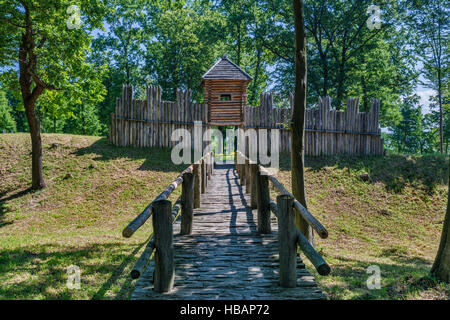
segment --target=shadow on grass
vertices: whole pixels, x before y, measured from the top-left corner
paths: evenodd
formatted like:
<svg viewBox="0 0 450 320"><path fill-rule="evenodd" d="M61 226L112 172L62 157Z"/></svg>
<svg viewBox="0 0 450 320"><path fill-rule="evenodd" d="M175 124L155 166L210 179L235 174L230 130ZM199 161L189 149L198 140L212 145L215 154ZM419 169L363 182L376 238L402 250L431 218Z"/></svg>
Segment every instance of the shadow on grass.
<svg viewBox="0 0 450 320"><path fill-rule="evenodd" d="M133 160L144 160L144 161L138 170L148 170L165 172L178 171L184 170L188 165L186 164L174 165L171 159L171 149L167 148L148 148L126 147L118 147L109 143L106 138L98 140L88 147L78 149L74 154L80 156L88 154L95 154L96 156L93 160L100 161L108 161L116 159L125 158Z"/></svg>
<svg viewBox="0 0 450 320"><path fill-rule="evenodd" d="M408 183L426 191L430 195L434 193L435 189L438 184L448 185L448 156L432 155L417 156L407 155L388 155L383 157L357 157L335 156L311 157L305 157L305 167L315 172L325 170L325 167L335 167L339 169L347 170L349 174L365 172L369 174L371 183L380 182L385 184L387 191L397 193L401 193ZM282 153L280 156L280 170L290 170L290 154Z"/></svg>
<svg viewBox="0 0 450 320"><path fill-rule="evenodd" d="M0 289L0 299L128 299L133 289L129 275L125 270L132 267L137 258L136 254L146 243L142 242L133 249L130 244L125 248L119 244L95 244L79 249L65 247L61 245L45 245L14 250L0 250L0 276L10 273L2 282ZM67 269L71 264L80 267L81 288L69 290L66 285L68 277ZM128 246L130 253L126 254Z"/></svg>
<svg viewBox="0 0 450 320"><path fill-rule="evenodd" d="M8 221L4 221L4 215L8 212L10 211L6 205L8 201L16 199L26 195L32 192L34 191L31 188L31 187L24 190L16 192L17 193L12 194L7 197L3 198L8 192L9 191L7 191L0 193L0 228L13 223L14 222Z"/></svg>
<svg viewBox="0 0 450 320"><path fill-rule="evenodd" d="M388 256L393 262L393 264L383 263L376 261L363 261L338 257L335 258L343 263L341 265L333 266L331 275L329 277L317 276L318 281L322 283L321 287L327 294L328 298L333 299L348 299L357 300L380 299L406 299L412 296L427 292L431 299L446 299L450 298L450 287L444 283L440 282L429 274L431 263L428 261L418 257L407 257L383 254L384 257ZM368 289L367 283L371 282L369 277L373 276L374 272L368 272L369 266L378 266L380 269L381 289Z"/></svg>

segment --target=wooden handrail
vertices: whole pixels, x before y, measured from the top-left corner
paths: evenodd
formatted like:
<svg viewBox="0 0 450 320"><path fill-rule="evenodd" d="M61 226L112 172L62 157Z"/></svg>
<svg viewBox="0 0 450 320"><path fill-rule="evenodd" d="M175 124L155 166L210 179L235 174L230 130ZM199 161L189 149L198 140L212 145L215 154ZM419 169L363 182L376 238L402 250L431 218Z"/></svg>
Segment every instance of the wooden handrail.
<svg viewBox="0 0 450 320"><path fill-rule="evenodd" d="M309 242L297 227L297 243L300 247L302 251L305 255L311 262L314 266L320 275L327 275L331 272L331 268ZM278 208L276 203L272 199L270 202L270 209L273 214L278 218Z"/></svg>
<svg viewBox="0 0 450 320"><path fill-rule="evenodd" d="M182 196L180 196L172 207L170 217L172 225L177 221L179 217L185 215L182 219L182 229L186 229L183 233L189 233L192 228L192 216L189 220L189 213L188 207L192 212L194 201L194 186L191 184L195 184L193 175L195 170L200 171L206 180L206 173L209 179L212 173L213 167L211 163L205 163L205 159L209 156L211 161L213 160L211 151L210 152L182 172L157 198L134 220L123 231L124 236L128 235L130 236L152 215L153 209L153 204L157 202L166 200L175 189L181 184L183 185L183 189ZM136 263L130 274L133 279L139 278L151 260L156 249L154 238L154 234L152 234L142 254ZM190 181L190 187L186 186L186 181ZM204 183L207 181L199 181L197 183ZM186 175L190 175L189 180ZM197 185L197 190L199 189Z"/></svg>
<svg viewBox="0 0 450 320"><path fill-rule="evenodd" d="M284 186L273 176L269 174L269 179L278 190L283 194L289 195L294 198L294 206L300 214L304 220L306 220L309 225L317 232L322 239L328 238L328 232L324 226L293 196L290 192L286 190Z"/></svg>
<svg viewBox="0 0 450 320"><path fill-rule="evenodd" d="M130 273L132 279L136 279L139 278L151 260L155 249L155 243L153 238L153 234L152 234L143 252ZM172 224L174 224L178 219L181 213L180 209L181 207L181 195L175 203L172 208L171 214L172 218Z"/></svg>
<svg viewBox="0 0 450 320"><path fill-rule="evenodd" d="M148 205L137 217L124 228L122 235L126 238L130 237L148 220L152 213L153 204L158 201L167 200L171 194L182 182L184 173L189 173L193 172L194 163L179 174L179 175L169 186ZM208 153L195 163L200 163L205 158L211 154Z"/></svg>
<svg viewBox="0 0 450 320"><path fill-rule="evenodd" d="M138 260L130 273L132 279L136 279L140 277L143 272L151 259L152 256L155 249L155 244L154 239L152 239L147 243L146 247Z"/></svg>
<svg viewBox="0 0 450 320"><path fill-rule="evenodd" d="M295 208L313 229L318 233L321 238L328 238L328 232L322 224L277 180L274 176L269 173L267 169L259 165L257 172L253 173L256 177L247 177L249 171L248 168L255 165L255 162L251 161L244 155L238 151L236 155L236 169L240 179L249 179L262 184L257 186L258 210L258 229L261 234L263 230L271 230L265 226L261 225L261 220L267 222L270 218L270 211L275 215L280 223L278 208L277 203L270 199L267 180L271 181L273 185L277 188L281 195L286 196L290 199L287 203L293 207L288 210ZM290 238L295 238L294 240L308 259L310 260L320 275L328 275L331 271L330 267L296 226L286 222L286 215L283 215L283 226L289 226L289 228L283 231L290 233ZM283 263L283 285L288 287L295 286L293 266L291 262L287 265ZM283 255L293 255L293 252L284 250ZM283 242L289 241L284 237ZM294 227L296 231L293 234ZM268 177L263 179L260 177ZM291 261L288 257L287 261Z"/></svg>
<svg viewBox="0 0 450 320"><path fill-rule="evenodd" d="M267 169L260 165L258 165L261 174L267 175L269 179L276 188L283 194L289 195L294 198L294 205L297 210L304 220L318 233L320 237L324 239L328 237L328 232L324 226L299 202L273 175L271 175ZM239 151L237 152L245 159L249 159ZM256 162L249 160L250 165Z"/></svg>

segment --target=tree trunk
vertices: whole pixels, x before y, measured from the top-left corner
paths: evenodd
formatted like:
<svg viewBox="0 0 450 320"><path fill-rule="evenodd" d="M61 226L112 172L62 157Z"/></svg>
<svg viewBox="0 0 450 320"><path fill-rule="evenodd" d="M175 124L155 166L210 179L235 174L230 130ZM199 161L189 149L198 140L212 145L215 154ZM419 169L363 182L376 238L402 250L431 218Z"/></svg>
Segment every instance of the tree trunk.
<svg viewBox="0 0 450 320"><path fill-rule="evenodd" d="M38 83L31 90L33 80L31 74L35 69L37 57L33 51L35 46L33 36L33 32L31 28L30 15L28 7L24 6L25 10L25 16L26 28L22 35L19 52L19 80L23 102L28 123L32 142L32 187L34 190L45 188L46 186L43 176L42 163L42 144L40 132L40 124L35 111L35 105L37 98L41 95L45 88L45 87Z"/></svg>
<svg viewBox="0 0 450 320"><path fill-rule="evenodd" d="M439 120L440 140L440 152L442 155L443 151L443 119L442 100L442 88L441 73L441 69L439 66L438 71L438 94L439 114Z"/></svg>
<svg viewBox="0 0 450 320"><path fill-rule="evenodd" d="M364 71L363 74L361 76L361 84L363 95L363 110L364 112L368 112L369 110L369 106L368 108L369 103L368 98L367 87L366 82L365 73ZM365 61L364 54L361 59L361 64L365 66ZM366 68L364 68L364 70L365 72Z"/></svg>
<svg viewBox="0 0 450 320"><path fill-rule="evenodd" d="M323 60L322 58L323 68L323 76L324 80L323 85L323 92L322 96L325 97L328 95L328 66L326 60L326 56Z"/></svg>
<svg viewBox="0 0 450 320"><path fill-rule="evenodd" d="M344 90L345 72L345 59L343 55L342 59L343 59L339 66L338 80L336 98L336 109L341 111L342 107L342 102L344 94Z"/></svg>
<svg viewBox="0 0 450 320"><path fill-rule="evenodd" d="M85 121L84 106L83 102L81 105L81 120L82 126L81 131L83 135L87 135L86 134L85 126L86 128Z"/></svg>
<svg viewBox="0 0 450 320"><path fill-rule="evenodd" d="M260 69L261 65L261 60L262 50L260 46L257 50L257 60L256 65L254 78L253 82L252 95L250 99L252 103L255 103L257 99L257 88L258 90L257 83Z"/></svg>
<svg viewBox="0 0 450 320"><path fill-rule="evenodd" d="M237 65L240 66L241 62L241 27L240 22L238 22L237 27Z"/></svg>
<svg viewBox="0 0 450 320"><path fill-rule="evenodd" d="M449 167L449 194L448 196L446 213L438 252L431 270L431 273L439 278L439 279L448 283L450 282L450 239L449 235L450 231L450 164Z"/></svg>
<svg viewBox="0 0 450 320"><path fill-rule="evenodd" d="M306 99L307 77L306 40L304 25L304 13L303 0L293 0L293 6L295 30L295 86L294 105L291 125L292 135L291 170L292 189L294 197L307 209L305 186L304 179L304 133L305 121ZM296 225L309 241L313 245L313 234L312 229L306 221L297 213L296 216Z"/></svg>
<svg viewBox="0 0 450 320"><path fill-rule="evenodd" d="M28 122L29 126L32 143L32 188L36 190L41 189L46 187L46 185L43 177L42 160L42 146L40 126L39 122L36 117L34 109L34 105L27 104L25 107Z"/></svg>

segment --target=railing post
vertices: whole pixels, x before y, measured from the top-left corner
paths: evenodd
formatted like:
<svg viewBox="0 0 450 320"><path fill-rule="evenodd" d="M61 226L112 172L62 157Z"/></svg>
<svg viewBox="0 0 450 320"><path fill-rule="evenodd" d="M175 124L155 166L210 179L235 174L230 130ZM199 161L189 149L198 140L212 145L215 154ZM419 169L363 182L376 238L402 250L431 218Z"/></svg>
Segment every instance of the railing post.
<svg viewBox="0 0 450 320"><path fill-rule="evenodd" d="M173 235L173 231L171 213L171 202L167 200L161 200L154 203L153 210L153 225L155 245L156 250L155 257L154 286L154 290L161 293L170 291L173 289L175 272L174 267Z"/></svg>
<svg viewBox="0 0 450 320"><path fill-rule="evenodd" d="M251 187L251 199L250 204L252 209L258 208L257 207L257 178L259 171L258 166L256 163L252 163L251 165L250 163L251 178L252 176Z"/></svg>
<svg viewBox="0 0 450 320"><path fill-rule="evenodd" d="M238 169L239 181L242 186L243 184L243 174L244 174L242 169L243 169L242 163L243 159L242 160L242 156L239 152L237 159L237 160L239 164L238 165Z"/></svg>
<svg viewBox="0 0 450 320"><path fill-rule="evenodd" d="M193 215L194 205L194 173L184 173L183 178L182 186L181 215L181 227L180 234L182 235L191 234L192 232Z"/></svg>
<svg viewBox="0 0 450 320"><path fill-rule="evenodd" d="M252 183L251 172L249 163L249 159L247 157L245 160L245 177L246 177L245 181L246 189L246 193L250 193L251 189L251 181Z"/></svg>
<svg viewBox="0 0 450 320"><path fill-rule="evenodd" d="M290 288L296 287L297 278L296 271L296 266L297 258L296 254L297 244L297 232L293 210L293 205L294 199L288 195L280 195L277 197L278 217L278 238L279 254L280 276L280 286Z"/></svg>
<svg viewBox="0 0 450 320"><path fill-rule="evenodd" d="M209 181L212 177L212 161L211 154L209 154L207 155L208 171L208 179Z"/></svg>
<svg viewBox="0 0 450 320"><path fill-rule="evenodd" d="M201 172L201 192L203 195L206 191L207 181L207 175L206 170L205 161L203 158L200 160Z"/></svg>
<svg viewBox="0 0 450 320"><path fill-rule="evenodd" d="M256 175L256 186L257 214L258 228L258 232L262 234L266 234L271 233L270 213L270 197L268 177L267 175L262 175L258 168Z"/></svg>
<svg viewBox="0 0 450 320"><path fill-rule="evenodd" d="M201 172L199 163L195 163L193 166L194 182L194 209L200 207L201 195L200 197L201 187Z"/></svg>

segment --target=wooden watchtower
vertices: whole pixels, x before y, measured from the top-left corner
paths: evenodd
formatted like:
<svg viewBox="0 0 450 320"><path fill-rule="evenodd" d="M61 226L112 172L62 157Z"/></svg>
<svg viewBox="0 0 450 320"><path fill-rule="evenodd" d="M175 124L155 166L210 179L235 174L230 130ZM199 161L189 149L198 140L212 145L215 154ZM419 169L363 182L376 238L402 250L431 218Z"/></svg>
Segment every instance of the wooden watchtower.
<svg viewBox="0 0 450 320"><path fill-rule="evenodd" d="M243 124L243 111L247 101L247 89L249 82L253 79L248 74L241 69L224 55L221 59L210 68L202 77L202 85L204 88L204 93L205 101L208 106L208 121L210 125L217 126L239 126Z"/></svg>

